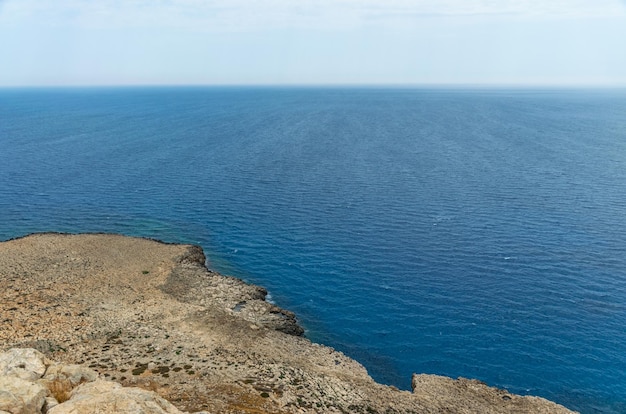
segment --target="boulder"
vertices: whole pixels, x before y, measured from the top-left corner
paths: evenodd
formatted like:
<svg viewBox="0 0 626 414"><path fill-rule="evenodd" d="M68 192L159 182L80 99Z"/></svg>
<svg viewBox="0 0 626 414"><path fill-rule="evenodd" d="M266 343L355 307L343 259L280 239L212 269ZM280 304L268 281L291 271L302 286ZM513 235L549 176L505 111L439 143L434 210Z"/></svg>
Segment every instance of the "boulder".
<svg viewBox="0 0 626 414"><path fill-rule="evenodd" d="M46 370L46 360L44 355L40 352L34 349L26 348L13 348L6 352L0 354L0 376L9 376L18 378L29 381L34 381L42 377Z"/></svg>
<svg viewBox="0 0 626 414"><path fill-rule="evenodd" d="M85 414L108 413L133 414L183 414L176 407L153 392L133 387L123 387L119 384L110 381L96 380L96 381L83 384L75 388L70 395L69 400L50 409L47 414L71 414L78 413Z"/></svg>
<svg viewBox="0 0 626 414"><path fill-rule="evenodd" d="M47 413L50 409L58 405L59 403L54 397L50 396L49 396L45 398L45 401L43 411Z"/></svg>
<svg viewBox="0 0 626 414"><path fill-rule="evenodd" d="M7 376L0 376L0 412L7 412L13 414L27 414L40 413L45 401L46 396L48 392L42 385L25 380L17 377Z"/></svg>
<svg viewBox="0 0 626 414"><path fill-rule="evenodd" d="M51 364L42 379L46 381L69 381L73 387L74 387L82 383L95 381L98 376L97 372L89 368L79 365L69 364L71 365L55 364Z"/></svg>

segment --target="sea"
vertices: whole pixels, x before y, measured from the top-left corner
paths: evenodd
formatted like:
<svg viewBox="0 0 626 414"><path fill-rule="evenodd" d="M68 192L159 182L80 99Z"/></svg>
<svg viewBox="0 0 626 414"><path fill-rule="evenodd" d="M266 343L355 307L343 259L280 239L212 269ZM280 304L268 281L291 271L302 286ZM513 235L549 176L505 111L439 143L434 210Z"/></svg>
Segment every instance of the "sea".
<svg viewBox="0 0 626 414"><path fill-rule="evenodd" d="M295 312L309 339L334 347L362 363L377 381L409 390L412 372L474 378L511 392L542 396L584 413L626 413L626 89L567 89L314 87L113 87L107 88L0 88L0 241L36 232L111 232L203 246L210 268L268 288L272 302Z"/></svg>

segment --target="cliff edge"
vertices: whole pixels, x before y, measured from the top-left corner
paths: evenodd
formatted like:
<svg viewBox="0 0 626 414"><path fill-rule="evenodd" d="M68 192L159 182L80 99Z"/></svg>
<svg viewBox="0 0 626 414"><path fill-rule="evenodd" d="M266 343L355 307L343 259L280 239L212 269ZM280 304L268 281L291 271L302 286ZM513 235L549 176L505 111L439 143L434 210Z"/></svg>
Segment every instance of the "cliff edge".
<svg viewBox="0 0 626 414"><path fill-rule="evenodd" d="M303 336L294 314L265 301L266 290L208 270L202 250L196 246L167 244L152 240L105 234L66 235L62 234L36 234L0 243L0 351L12 348L33 348L43 353L48 359L92 369L101 380L153 391L182 411L220 413L572 413L566 408L541 398L515 395L472 380L426 375L413 375L413 393L376 383L359 363L328 347L312 343Z"/></svg>

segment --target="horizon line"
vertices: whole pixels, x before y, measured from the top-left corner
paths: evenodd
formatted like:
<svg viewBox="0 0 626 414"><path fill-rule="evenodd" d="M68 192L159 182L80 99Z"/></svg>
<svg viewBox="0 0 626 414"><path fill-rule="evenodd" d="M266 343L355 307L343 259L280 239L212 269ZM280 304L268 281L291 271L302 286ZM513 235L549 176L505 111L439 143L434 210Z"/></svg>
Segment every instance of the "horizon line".
<svg viewBox="0 0 626 414"><path fill-rule="evenodd" d="M81 89L162 88L287 88L347 88L377 88L400 89L496 89L620 89L626 88L626 83L505 83L446 83L439 83L146 83L78 84L20 84L14 85L0 84L0 89Z"/></svg>

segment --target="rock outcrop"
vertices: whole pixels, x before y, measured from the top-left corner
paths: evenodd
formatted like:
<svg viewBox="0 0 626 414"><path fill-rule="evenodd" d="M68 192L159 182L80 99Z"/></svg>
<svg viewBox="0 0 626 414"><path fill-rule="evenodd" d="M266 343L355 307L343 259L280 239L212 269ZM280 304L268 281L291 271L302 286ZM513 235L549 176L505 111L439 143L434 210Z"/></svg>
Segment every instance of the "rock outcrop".
<svg viewBox="0 0 626 414"><path fill-rule="evenodd" d="M293 314L265 301L266 290L207 270L201 248L114 235L75 235L39 234L0 243L0 349L10 351L0 358L0 378L12 378L0 392L0 412L89 412L91 406L105 407L101 412L148 412L283 413L571 413L566 408L541 398L514 395L473 381L425 375L413 376L413 393L375 383L359 363L326 346L312 343L304 338ZM52 399L51 383L71 389L65 402ZM43 358L40 363L22 358L23 352ZM10 348L32 348L40 351L17 351Z"/></svg>
<svg viewBox="0 0 626 414"><path fill-rule="evenodd" d="M7 352L0 354L0 376L6 376L19 378L24 380L31 381L41 378L46 371L46 367L43 354L33 349L12 349Z"/></svg>
<svg viewBox="0 0 626 414"><path fill-rule="evenodd" d="M119 384L111 381L98 380L83 384L72 390L69 400L61 404L55 406L46 413L51 414L71 414L80 413L89 414L106 413L151 414L183 414L177 408L154 392L136 388L124 388Z"/></svg>
<svg viewBox="0 0 626 414"><path fill-rule="evenodd" d="M0 354L0 413L23 414L88 414L111 413L144 414L183 414L177 408L154 392L138 388L123 387L115 382L102 380L94 370L78 365L68 365L52 363L39 351L32 349L14 349Z"/></svg>
<svg viewBox="0 0 626 414"><path fill-rule="evenodd" d="M17 377L5 376L0 377L0 412L6 412L14 414L20 414L41 413L46 401L47 391L42 385Z"/></svg>

